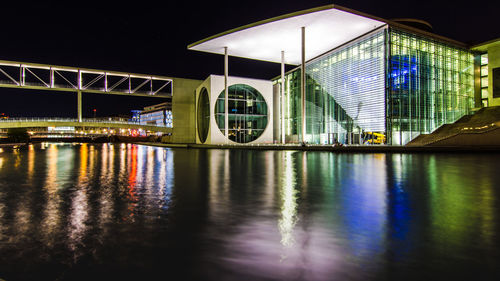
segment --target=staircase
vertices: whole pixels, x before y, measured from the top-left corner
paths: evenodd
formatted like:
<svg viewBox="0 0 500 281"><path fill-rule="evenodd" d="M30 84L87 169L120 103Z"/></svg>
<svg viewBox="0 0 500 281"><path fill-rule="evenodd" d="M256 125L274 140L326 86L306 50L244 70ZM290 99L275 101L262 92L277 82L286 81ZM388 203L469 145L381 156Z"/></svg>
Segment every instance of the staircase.
<svg viewBox="0 0 500 281"><path fill-rule="evenodd" d="M496 106L494 107L482 108L473 115L467 115L461 118L453 124L445 124L430 134L422 134L406 145L409 146L464 146L487 145L500 145L500 106Z"/></svg>

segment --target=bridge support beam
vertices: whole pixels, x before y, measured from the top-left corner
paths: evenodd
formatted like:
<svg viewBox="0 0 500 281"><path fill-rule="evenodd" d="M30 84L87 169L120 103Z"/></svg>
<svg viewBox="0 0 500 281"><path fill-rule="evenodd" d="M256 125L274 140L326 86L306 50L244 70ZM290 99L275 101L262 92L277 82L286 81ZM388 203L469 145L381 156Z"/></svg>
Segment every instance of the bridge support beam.
<svg viewBox="0 0 500 281"><path fill-rule="evenodd" d="M79 89L77 92L77 106L78 122L82 122L82 93Z"/></svg>

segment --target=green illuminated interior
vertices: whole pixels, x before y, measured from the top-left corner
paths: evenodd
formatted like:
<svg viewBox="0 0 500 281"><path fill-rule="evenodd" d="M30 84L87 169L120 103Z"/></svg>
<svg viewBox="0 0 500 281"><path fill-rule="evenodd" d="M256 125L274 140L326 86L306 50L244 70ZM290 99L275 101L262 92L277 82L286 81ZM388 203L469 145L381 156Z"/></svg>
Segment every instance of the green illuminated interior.
<svg viewBox="0 0 500 281"><path fill-rule="evenodd" d="M390 33L390 58L388 67L389 81L387 105L387 130L390 143L403 145L423 133L431 133L443 124L452 123L468 113L473 104L473 55L467 50L451 46L426 38L420 37L414 34L392 29Z"/></svg>

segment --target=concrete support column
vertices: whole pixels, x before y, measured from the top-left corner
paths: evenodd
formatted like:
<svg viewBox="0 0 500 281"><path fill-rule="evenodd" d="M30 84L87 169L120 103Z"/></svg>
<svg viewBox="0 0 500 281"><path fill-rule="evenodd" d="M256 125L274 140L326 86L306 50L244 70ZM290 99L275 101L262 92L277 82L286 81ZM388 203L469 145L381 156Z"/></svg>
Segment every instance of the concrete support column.
<svg viewBox="0 0 500 281"><path fill-rule="evenodd" d="M82 122L82 93L79 89L77 92L77 106L78 122Z"/></svg>
<svg viewBox="0 0 500 281"><path fill-rule="evenodd" d="M79 68L77 75L77 106L78 122L82 122L82 95L81 91L82 87L82 74L80 69Z"/></svg>
<svg viewBox="0 0 500 281"><path fill-rule="evenodd" d="M226 138L224 142L228 143L229 136L228 135L228 48L224 46L224 85L225 101L224 99L225 108L224 121L225 119L224 134Z"/></svg>
<svg viewBox="0 0 500 281"><path fill-rule="evenodd" d="M302 99L301 108L301 127L302 143L305 144L306 142L305 138L306 134L306 106L305 91L306 87L305 82L306 84L306 79L305 70L306 72L305 63L305 27L302 27L301 30L301 101Z"/></svg>
<svg viewBox="0 0 500 281"><path fill-rule="evenodd" d="M285 53L283 50L281 53L281 108L280 112L281 118L281 143L285 145L285 119L284 121L285 115L284 113L285 109Z"/></svg>

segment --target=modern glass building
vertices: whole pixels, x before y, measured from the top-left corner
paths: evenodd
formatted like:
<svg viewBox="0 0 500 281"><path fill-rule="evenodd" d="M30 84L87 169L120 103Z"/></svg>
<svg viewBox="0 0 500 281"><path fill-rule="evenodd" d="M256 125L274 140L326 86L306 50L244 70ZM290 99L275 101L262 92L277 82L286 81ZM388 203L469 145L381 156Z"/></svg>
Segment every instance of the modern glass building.
<svg viewBox="0 0 500 281"><path fill-rule="evenodd" d="M173 128L173 121L171 103L167 102L146 107L141 111L140 116L140 124L146 125L165 126L163 127Z"/></svg>
<svg viewBox="0 0 500 281"><path fill-rule="evenodd" d="M305 113L306 129L305 138L306 143L331 144L337 142L347 144L382 144L404 145L422 133L430 133L442 125L454 122L468 113L474 102L474 58L469 50L395 28L382 28L306 63L306 99ZM300 67L285 75L284 104L285 134L287 142L301 142L301 131ZM276 78L275 83L280 84L280 78Z"/></svg>
<svg viewBox="0 0 500 281"><path fill-rule="evenodd" d="M379 18L334 5L329 5L262 21L216 35L190 45L188 49L235 56L282 63L282 75L273 79L274 86L273 103L267 106L274 108L273 122L274 142L325 144L375 144L404 145L422 134L431 133L444 124L453 123L468 113L474 106L474 56L465 44L407 25ZM223 133L225 112L219 107L217 123ZM284 64L299 66L288 72L284 72ZM229 133L229 139L236 137ZM234 116L229 118L234 123Z"/></svg>

